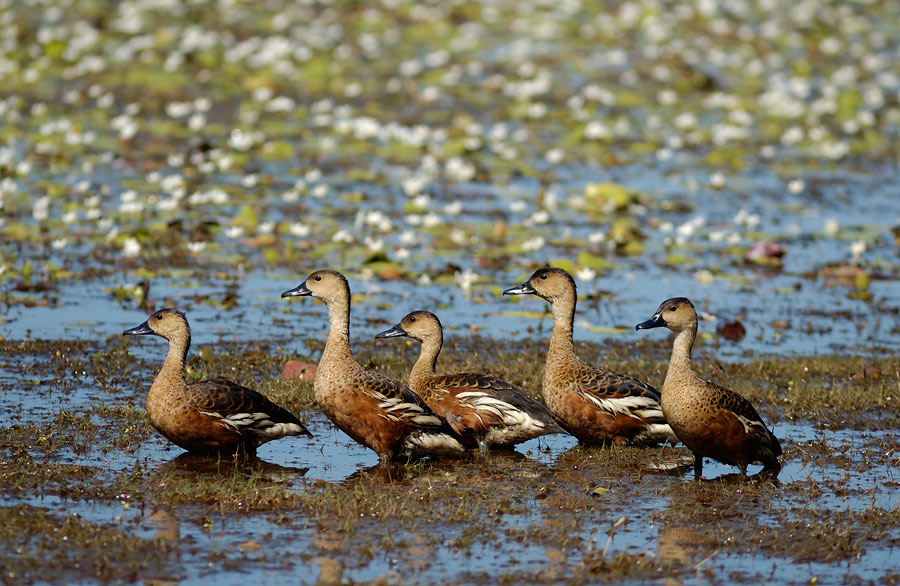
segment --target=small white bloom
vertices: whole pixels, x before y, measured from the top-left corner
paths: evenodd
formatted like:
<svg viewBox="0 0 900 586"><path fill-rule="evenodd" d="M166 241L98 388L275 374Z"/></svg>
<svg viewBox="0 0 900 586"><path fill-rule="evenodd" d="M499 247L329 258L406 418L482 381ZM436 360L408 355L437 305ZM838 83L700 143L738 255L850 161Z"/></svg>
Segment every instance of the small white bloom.
<svg viewBox="0 0 900 586"><path fill-rule="evenodd" d="M405 260L410 257L410 253L408 249L401 247L396 250L395 255L398 260Z"/></svg>
<svg viewBox="0 0 900 586"><path fill-rule="evenodd" d="M190 242L186 245L189 251L196 254L202 252L206 248L207 244L205 241L198 241L196 242Z"/></svg>
<svg viewBox="0 0 900 586"><path fill-rule="evenodd" d="M805 182L801 179L794 179L789 182L787 187L789 192L793 194L798 194L802 192L805 188Z"/></svg>
<svg viewBox="0 0 900 586"><path fill-rule="evenodd" d="M470 291L472 285L477 281L478 277L476 273L469 268L468 268L463 271L455 273L454 278L458 285L467 293Z"/></svg>
<svg viewBox="0 0 900 586"><path fill-rule="evenodd" d="M538 236L534 238L523 242L521 246L524 251L535 251L540 250L545 247L545 242L544 237Z"/></svg>
<svg viewBox="0 0 900 586"><path fill-rule="evenodd" d="M589 267L585 267L576 272L576 276L579 280L584 281L593 281L597 274L594 270Z"/></svg>
<svg viewBox="0 0 900 586"><path fill-rule="evenodd" d="M302 223L291 223L289 230L292 235L298 237L306 237L310 234L311 230L310 226Z"/></svg>
<svg viewBox="0 0 900 586"><path fill-rule="evenodd" d="M852 256L854 262L858 262L861 256L866 250L866 244L863 240L859 240L852 243L849 247L850 252Z"/></svg>
<svg viewBox="0 0 900 586"><path fill-rule="evenodd" d="M550 217L549 213L545 210L539 210L533 214L529 219L529 221L535 224L544 224L550 221Z"/></svg>
<svg viewBox="0 0 900 586"><path fill-rule="evenodd" d="M713 273L707 269L701 269L694 274L695 280L701 284L708 285L712 283L716 279Z"/></svg>
<svg viewBox="0 0 900 586"><path fill-rule="evenodd" d="M58 250L62 250L67 246L68 242L66 238L59 238L52 241L51 245L53 249Z"/></svg>
<svg viewBox="0 0 900 586"><path fill-rule="evenodd" d="M545 153L544 157L547 162L551 164L556 164L561 163L566 153L561 149L551 149Z"/></svg>
<svg viewBox="0 0 900 586"><path fill-rule="evenodd" d="M526 206L526 202L522 200L517 200L509 203L509 208L512 213L520 213L525 210Z"/></svg>
<svg viewBox="0 0 900 586"><path fill-rule="evenodd" d="M606 234L600 231L596 231L588 234L588 241L593 244L597 244L602 242L606 240Z"/></svg>
<svg viewBox="0 0 900 586"><path fill-rule="evenodd" d="M257 232L264 235L271 234L274 230L275 222L271 221L266 221L259 224L257 228Z"/></svg>
<svg viewBox="0 0 900 586"><path fill-rule="evenodd" d="M384 248L384 244L383 240L379 238L377 239L368 236L364 238L364 242L371 252L381 252Z"/></svg>
<svg viewBox="0 0 900 586"><path fill-rule="evenodd" d="M226 228L224 232L228 238L235 239L239 238L243 235L244 231L243 227L239 226L231 226Z"/></svg>
<svg viewBox="0 0 900 586"><path fill-rule="evenodd" d="M133 237L129 237L124 240L123 245L122 251L124 256L131 258L135 257L139 255L141 251L141 246L137 239Z"/></svg>
<svg viewBox="0 0 900 586"><path fill-rule="evenodd" d="M839 225L838 221L832 218L830 218L825 220L824 227L824 232L827 236L832 237L837 236L839 229Z"/></svg>
<svg viewBox="0 0 900 586"><path fill-rule="evenodd" d="M353 243L354 239L353 235L345 229L339 229L332 237L332 242L343 243Z"/></svg>
<svg viewBox="0 0 900 586"><path fill-rule="evenodd" d="M461 212L463 207L462 202L458 201L448 204L444 206L444 212L449 215L454 216L458 216Z"/></svg>

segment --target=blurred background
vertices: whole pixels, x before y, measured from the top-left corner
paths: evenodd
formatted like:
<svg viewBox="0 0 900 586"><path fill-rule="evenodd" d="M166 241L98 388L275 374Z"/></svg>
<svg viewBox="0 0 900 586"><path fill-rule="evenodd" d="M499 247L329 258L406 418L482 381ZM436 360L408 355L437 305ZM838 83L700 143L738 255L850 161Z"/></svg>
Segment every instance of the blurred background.
<svg viewBox="0 0 900 586"><path fill-rule="evenodd" d="M702 333L722 339L725 358L756 350L809 353L860 346L898 347L900 197L897 171L900 80L900 8L894 3L803 0L796 2L627 1L253 2L238 1L0 2L0 337L106 337L138 323L153 308L170 304L188 312L198 339L212 341L240 330L247 339L322 335L322 306L277 298L316 268L334 268L348 275L354 295L354 337L368 337L416 307L436 311L453 332L515 337L549 326L543 301L502 299L498 293L547 263L574 273L581 296L575 337L637 339L631 328L668 296L689 296L705 311Z"/></svg>

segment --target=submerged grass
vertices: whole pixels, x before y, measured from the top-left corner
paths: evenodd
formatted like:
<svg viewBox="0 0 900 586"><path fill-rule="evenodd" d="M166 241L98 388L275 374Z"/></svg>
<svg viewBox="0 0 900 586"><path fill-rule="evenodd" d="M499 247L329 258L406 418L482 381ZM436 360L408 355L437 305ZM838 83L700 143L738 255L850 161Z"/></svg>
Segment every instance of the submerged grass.
<svg viewBox="0 0 900 586"><path fill-rule="evenodd" d="M217 520L265 514L270 530L318 534L299 558L291 547L256 556L225 549L209 558L227 569L238 564L289 567L298 560L339 576L378 564L385 557L402 561L380 577L388 581L419 579L443 559L437 552L477 561L484 553L522 550L521 556L547 556L540 568L507 566L501 573L472 568L455 575L464 582L574 583L674 580L699 572L714 582L723 575L703 561L716 556L759 556L799 563L838 563L891 547L897 542L900 504L883 497L894 481L888 477L877 484L847 482L898 465L896 439L890 432L897 420L897 360L877 353L856 356L760 357L736 364L716 360L715 345L701 343L694 355L700 374L744 393L776 427L803 419L821 429L870 430L854 442L782 437L789 466L811 471L807 478L778 485L726 476L711 482L683 482L684 448L572 448L547 459L552 443L542 443L530 457L515 453L364 468L338 483L304 478L307 469L244 458L199 458L185 454L160 465L156 446L164 445L143 414L144 395L161 361L136 360L127 342L112 339L104 343L59 341L0 342L0 356L5 365L22 364L30 398L22 404L21 391L4 383L1 408L18 414L16 422L0 429L0 485L9 505L0 514L58 534L76 531L86 542L77 550L91 562L76 568L70 556L54 553L60 542L41 543L31 533L2 535L4 549L19 552L2 565L25 582L58 579L138 580L156 562L169 559L173 546L133 536L129 528L92 525L82 520L61 520L21 502L48 496L167 511L207 533ZM190 356L188 378L225 375L312 419L312 383L277 378L287 359L313 360L322 346L313 344L300 355L274 342L204 345ZM540 386L546 340L507 342L476 337L448 339L438 368L448 371L486 371L516 383L535 396ZM660 384L665 372L669 341L642 341L628 349L612 344L579 344L578 353L585 359ZM404 381L418 350L416 343L363 341L355 345L360 362ZM90 400L65 402L87 388L95 393ZM760 576L739 572L729 579L752 582ZM94 560L96 542L113 544ZM174 575L184 571L184 560L173 564ZM671 480L658 464L669 463Z"/></svg>
<svg viewBox="0 0 900 586"><path fill-rule="evenodd" d="M177 546L162 539L144 539L133 536L125 527L91 523L77 516L58 517L39 507L21 505L10 507L0 507L0 565L3 583L23 584L83 581L106 581L177 580L177 575L168 571L169 564L177 559Z"/></svg>

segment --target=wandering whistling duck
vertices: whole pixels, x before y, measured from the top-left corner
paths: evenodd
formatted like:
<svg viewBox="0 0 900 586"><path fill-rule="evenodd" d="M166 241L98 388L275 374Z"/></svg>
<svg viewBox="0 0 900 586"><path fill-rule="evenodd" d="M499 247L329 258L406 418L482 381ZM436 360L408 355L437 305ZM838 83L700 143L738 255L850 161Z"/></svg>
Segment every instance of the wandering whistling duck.
<svg viewBox="0 0 900 586"><path fill-rule="evenodd" d="M156 335L168 340L168 354L149 391L146 402L146 410L152 426L173 443L191 452L202 453L255 453L257 447L268 441L291 435L312 435L298 418L259 393L223 378L212 378L187 384L184 379L184 367L191 340L190 328L184 313L170 308L155 311L143 324L124 331L123 335Z"/></svg>
<svg viewBox="0 0 900 586"><path fill-rule="evenodd" d="M375 338L408 337L421 342L420 354L410 373L409 387L421 397L436 414L447 420L457 434L469 443L475 441L483 453L490 447L511 448L516 444L547 434L565 432L556 422L548 408L514 385L487 374L462 373L437 375L435 369L443 340L442 326L436 315L426 311L415 311L408 314L393 328L377 334Z"/></svg>
<svg viewBox="0 0 900 586"><path fill-rule="evenodd" d="M666 327L676 333L669 365L662 390L661 403L663 413L677 436L695 455L695 478L699 479L702 475L703 456L740 468L741 475L745 477L748 464L761 461L766 472L776 474L782 469L778 457L783 453L779 441L766 426L750 402L738 393L701 379L693 371L691 365L691 351L697 333L698 321L694 306L687 298L672 298L663 302L650 319L635 326L637 330L661 327Z"/></svg>
<svg viewBox="0 0 900 586"><path fill-rule="evenodd" d="M325 348L317 368L314 381L314 392L320 407L336 426L356 441L375 451L382 461L428 455L449 455L463 452L464 448L447 423L432 412L419 396L400 383L378 372L364 368L355 359L351 351L349 333L350 303L350 290L346 278L336 271L320 270L313 273L297 287L283 293L281 297L312 296L324 302L328 309L330 328Z"/></svg>
<svg viewBox="0 0 900 586"><path fill-rule="evenodd" d="M543 268L538 270L522 285L505 290L503 295L522 294L534 294L548 301L552 305L553 329L543 377L542 389L544 400L564 429L584 443L605 445L612 444L647 445L677 441L660 408L658 392L651 386L631 377L589 365L579 360L575 353L573 338L573 327L576 299L576 288L574 280L566 271L556 268Z"/></svg>

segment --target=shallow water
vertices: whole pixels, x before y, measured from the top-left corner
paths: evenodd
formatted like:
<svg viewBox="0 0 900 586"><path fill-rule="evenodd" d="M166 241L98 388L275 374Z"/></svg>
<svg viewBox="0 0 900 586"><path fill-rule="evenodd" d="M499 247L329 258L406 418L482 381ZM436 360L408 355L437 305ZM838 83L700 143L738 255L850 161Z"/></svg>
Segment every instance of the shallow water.
<svg viewBox="0 0 900 586"><path fill-rule="evenodd" d="M500 296L541 265L565 266L575 273L580 295L574 336L626 346L665 334L633 331L668 296L689 296L704 314L699 345L707 360L744 361L763 355L801 357L833 353L868 357L900 351L900 209L897 5L804 0L786 11L778 2L480 2L282 3L179 4L163 15L157 2L0 3L0 275L0 339L94 340L102 351L155 307L176 306L190 315L195 351L216 344L265 342L313 360L328 325L321 303L279 298L315 268L337 268L349 277L353 294L352 336L358 345L414 309L434 310L459 346L471 340L547 339L551 324L544 301ZM679 463L684 451L581 451L570 437L552 436L519 447L519 455L376 469L377 458L312 411L303 414L317 438L283 440L263 446L257 473L305 498L352 487L397 498L446 489L447 499L412 501L419 527L397 515L323 520L307 509L237 512L199 503L155 510L126 498L63 498L57 485L1 494L2 505L27 503L181 544L183 552L156 578L187 582L385 581L406 583L597 582L616 569L604 562L622 553L677 565L682 583L895 582L896 523L877 535L878 519L900 508L895 417L872 411L871 425L831 429L812 421L776 424L788 456L777 487L733 483L731 467L706 462L707 483L690 483L691 469L654 473L659 462ZM236 472L185 458L156 434L132 442L149 374L92 377L82 355L61 377L41 368L54 355L0 355L0 412L6 436L26 435L30 443L8 445L0 473L29 457L41 466L82 465L105 484L121 481L138 465L149 473L176 469L204 483ZM440 522L454 513L453 499L504 504L465 522ZM156 338L128 345L131 357L156 365L166 350ZM758 264L744 255L761 241L783 245L783 258ZM747 334L735 341L717 331L737 318ZM132 291L148 280L150 302L142 305ZM630 580L659 583L664 578L650 571ZM122 408L129 415L99 416L100 407ZM66 582L92 582L73 570Z"/></svg>
<svg viewBox="0 0 900 586"><path fill-rule="evenodd" d="M819 575L827 584L845 574L876 581L890 565L892 547L866 547L858 559L830 563L798 561L775 553L775 557L708 550L695 542L700 527L659 525L653 517L671 507L704 506L702 500L693 502L692 491L672 490L693 478L689 467L671 475L647 471L639 476L602 471L592 460L600 453L588 450L573 451L573 438L553 435L518 447L530 456L520 459L499 453L458 463L437 463L418 470L395 471L393 480L381 477L374 454L353 444L314 411L304 415L316 440L290 439L272 442L261 448L259 458L274 465L264 473L300 492L321 490L321 482L364 483L372 491L397 482L424 489L423 478L457 474L469 484L493 483L498 494L520 492L523 483L536 488L524 491L513 512L499 511L484 544L461 549L457 543L467 529L458 523L430 525L426 533L384 520L361 524L363 535L390 533L392 542L406 544L364 561L351 553L322 527L311 526L302 513L288 511L288 526L266 513L214 513L206 506L153 510L133 501L127 510L120 502L68 499L54 495L4 496L4 507L26 502L62 516L76 515L95 523L112 523L137 536L178 540L183 546L179 564L166 571L183 583L238 580L227 560L240 562L240 579L265 583L297 575L316 576L323 564L339 564L343 578L360 582L384 577L392 581L435 583L447 581L477 584L487 576L538 573L566 578L588 553L608 548L609 557L621 552L692 560L718 576L745 573L739 581L753 581L758 577L777 582L804 581ZM790 459L779 477L780 485L754 497L751 489L743 506L741 484L722 484L723 489L734 493L733 512L724 515L754 515L756 522L778 528L784 508L799 506L801 487L815 481L824 488L815 505L818 512L900 507L895 484L898 460L887 454L863 468L847 469L826 461L803 463ZM201 460L187 458L155 435L134 455L91 453L70 461L95 468L111 478L130 469L138 459L147 471L175 465L196 473L199 481L213 473ZM817 430L806 423L778 426L787 453L796 453L797 445L827 442L834 451L858 451L875 442L897 445L894 432L856 432ZM603 507L585 510L583 523L559 505L570 491L581 492L585 481L607 487L607 491L587 503L603 501ZM580 529L566 531L572 545L560 548L544 541L533 531L556 531L573 521ZM726 481L736 470L707 460L704 473L710 483ZM622 515L628 519L608 541L607 530ZM704 583L704 576L684 575L685 583ZM684 452L669 451L666 457L675 458ZM535 535L522 541L517 535ZM890 539L900 538L895 528ZM278 560L291 560L287 568Z"/></svg>

